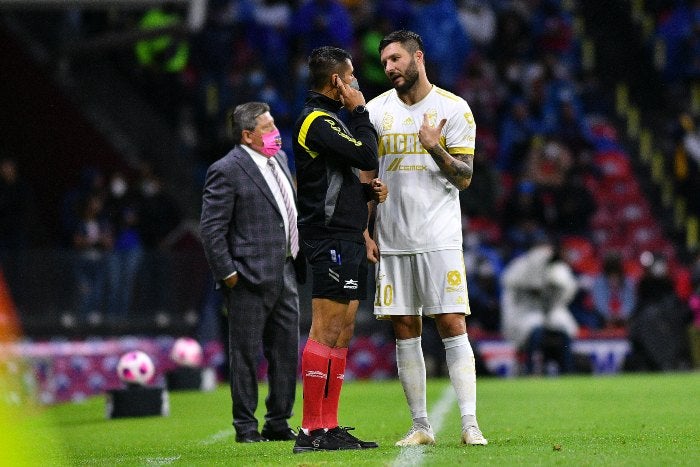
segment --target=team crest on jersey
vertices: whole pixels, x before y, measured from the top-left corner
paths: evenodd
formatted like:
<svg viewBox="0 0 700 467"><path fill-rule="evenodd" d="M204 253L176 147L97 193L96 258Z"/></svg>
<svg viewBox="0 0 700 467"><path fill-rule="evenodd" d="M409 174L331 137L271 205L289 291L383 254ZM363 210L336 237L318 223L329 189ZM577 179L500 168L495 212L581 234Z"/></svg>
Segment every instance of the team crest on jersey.
<svg viewBox="0 0 700 467"><path fill-rule="evenodd" d="M392 126L393 126L394 118L391 114L387 113L385 113L382 122L382 130L387 131L391 130Z"/></svg>
<svg viewBox="0 0 700 467"><path fill-rule="evenodd" d="M427 113L429 126L432 127L436 127L437 125L437 110L435 109L430 109L425 113Z"/></svg>

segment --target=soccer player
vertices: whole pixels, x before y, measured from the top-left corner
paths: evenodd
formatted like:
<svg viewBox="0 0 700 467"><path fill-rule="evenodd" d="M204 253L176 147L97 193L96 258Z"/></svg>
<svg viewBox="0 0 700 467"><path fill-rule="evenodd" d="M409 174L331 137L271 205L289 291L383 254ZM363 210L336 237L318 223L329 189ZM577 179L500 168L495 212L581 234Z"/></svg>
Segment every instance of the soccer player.
<svg viewBox="0 0 700 467"><path fill-rule="evenodd" d="M463 99L430 83L426 75L424 47L420 36L414 32L401 30L390 33L379 43L380 59L393 88L370 101L366 106L379 138L379 176L392 190L385 203L376 206L375 239L366 239L368 260L377 263L374 313L378 319L391 319L395 335L398 372L413 420L411 430L395 445L404 446L435 443L435 437L427 416L425 363L421 345L422 315L434 318L445 348L448 371L456 393L462 420L461 442L470 445L486 445L487 441L480 431L476 416L476 380L474 354L467 335L465 316L470 313L462 248L461 216L458 192L468 187L472 178L476 127L470 107Z"/></svg>

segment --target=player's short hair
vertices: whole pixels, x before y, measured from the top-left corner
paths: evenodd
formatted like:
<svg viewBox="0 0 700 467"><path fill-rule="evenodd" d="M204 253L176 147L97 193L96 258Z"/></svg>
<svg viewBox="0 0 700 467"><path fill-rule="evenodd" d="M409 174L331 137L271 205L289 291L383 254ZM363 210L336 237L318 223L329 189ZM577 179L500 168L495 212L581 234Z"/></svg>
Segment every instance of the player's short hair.
<svg viewBox="0 0 700 467"><path fill-rule="evenodd" d="M242 131L244 130L253 131L257 124L257 117L271 110L267 103L259 102L248 102L237 106L236 106L230 114L232 137L234 143L239 144L242 139Z"/></svg>
<svg viewBox="0 0 700 467"><path fill-rule="evenodd" d="M332 74L342 72L343 68L347 66L347 60L352 60L351 54L343 49L331 46L323 46L317 48L312 51L308 59L309 77L311 88L317 90L324 87L328 79Z"/></svg>
<svg viewBox="0 0 700 467"><path fill-rule="evenodd" d="M421 36L413 31L405 30L397 30L386 35L380 42L378 48L380 54L385 47L394 42L399 42L406 50L412 54L419 50L425 54L424 45Z"/></svg>

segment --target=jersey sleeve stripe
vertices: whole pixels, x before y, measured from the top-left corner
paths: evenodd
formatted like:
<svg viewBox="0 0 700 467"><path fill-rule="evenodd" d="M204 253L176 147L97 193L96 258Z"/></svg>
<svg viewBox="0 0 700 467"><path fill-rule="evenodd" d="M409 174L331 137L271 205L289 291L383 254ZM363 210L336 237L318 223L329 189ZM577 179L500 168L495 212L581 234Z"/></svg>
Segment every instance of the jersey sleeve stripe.
<svg viewBox="0 0 700 467"><path fill-rule="evenodd" d="M442 96L452 100L459 101L461 98L453 93L438 87L435 88L436 93L437 93Z"/></svg>
<svg viewBox="0 0 700 467"><path fill-rule="evenodd" d="M452 148L448 148L448 153L451 154L459 154L474 155L474 148L462 147L450 147Z"/></svg>
<svg viewBox="0 0 700 467"><path fill-rule="evenodd" d="M309 128L313 121L317 118L322 116L326 116L330 117L330 115L324 112L320 111L313 111L305 118L301 126L298 136L298 142L310 155L313 158L317 157L318 153L310 150L306 144L306 139Z"/></svg>

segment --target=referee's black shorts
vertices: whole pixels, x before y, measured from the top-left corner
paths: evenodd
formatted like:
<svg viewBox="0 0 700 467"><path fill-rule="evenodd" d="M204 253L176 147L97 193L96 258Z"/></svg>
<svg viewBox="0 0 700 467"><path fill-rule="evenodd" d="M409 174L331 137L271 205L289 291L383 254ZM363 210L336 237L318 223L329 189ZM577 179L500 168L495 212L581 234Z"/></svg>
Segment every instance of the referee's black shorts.
<svg viewBox="0 0 700 467"><path fill-rule="evenodd" d="M312 297L340 300L362 300L367 298L367 279L368 269L365 244L337 239L302 239L301 246L305 255L311 266L313 279L312 288Z"/></svg>

